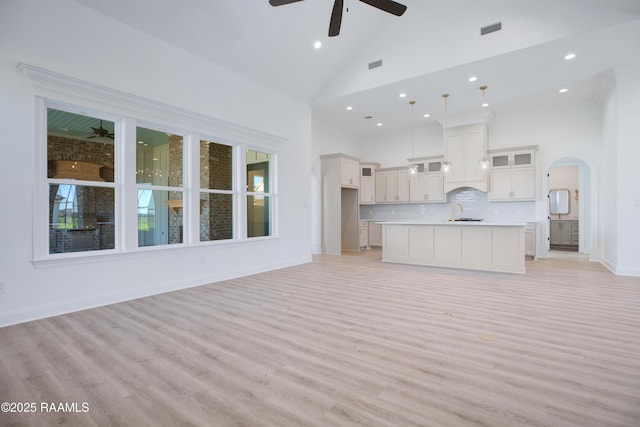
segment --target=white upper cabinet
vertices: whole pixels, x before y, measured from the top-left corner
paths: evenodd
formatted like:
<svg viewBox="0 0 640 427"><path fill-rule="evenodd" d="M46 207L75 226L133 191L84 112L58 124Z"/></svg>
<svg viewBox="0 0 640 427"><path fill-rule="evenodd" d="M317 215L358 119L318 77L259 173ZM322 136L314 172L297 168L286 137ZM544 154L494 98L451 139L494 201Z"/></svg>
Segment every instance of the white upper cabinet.
<svg viewBox="0 0 640 427"><path fill-rule="evenodd" d="M470 187L487 192L487 175L480 165L480 160L486 157L486 136L488 133L485 126L483 131L483 124L456 127L447 129L447 137L445 145L445 153L444 160L451 163L451 170L444 180L444 185L445 193L460 187Z"/></svg>
<svg viewBox="0 0 640 427"><path fill-rule="evenodd" d="M387 199L386 192L386 173L383 171L375 171L374 184L375 203L382 203L387 202L386 197Z"/></svg>
<svg viewBox="0 0 640 427"><path fill-rule="evenodd" d="M535 154L537 146L515 148L495 150L489 152L491 167L490 182L488 196L488 201L531 201L535 200Z"/></svg>
<svg viewBox="0 0 640 427"><path fill-rule="evenodd" d="M344 187L359 188L360 180L360 167L358 161L347 157L341 157L341 185Z"/></svg>
<svg viewBox="0 0 640 427"><path fill-rule="evenodd" d="M381 165L378 163L370 163L360 162L360 204L372 204L376 203L375 196L375 169Z"/></svg>
<svg viewBox="0 0 640 427"><path fill-rule="evenodd" d="M375 199L376 203L398 203L409 202L410 192L409 175L408 168L395 168L391 169L380 169L375 172Z"/></svg>
<svg viewBox="0 0 640 427"><path fill-rule="evenodd" d="M446 202L446 197L444 191L444 179L441 173L443 158L442 156L433 156L435 157L414 158L409 160L410 164L414 164L418 165L419 173L410 177L409 187L410 189L410 202L417 203L439 203Z"/></svg>

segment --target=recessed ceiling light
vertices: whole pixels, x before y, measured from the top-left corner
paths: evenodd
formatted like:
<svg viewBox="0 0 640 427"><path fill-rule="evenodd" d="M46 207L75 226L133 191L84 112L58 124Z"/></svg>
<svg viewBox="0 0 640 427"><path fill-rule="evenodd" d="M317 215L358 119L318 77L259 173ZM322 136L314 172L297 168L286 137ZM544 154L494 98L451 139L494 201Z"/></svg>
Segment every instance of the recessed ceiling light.
<svg viewBox="0 0 640 427"><path fill-rule="evenodd" d="M471 76L468 78L468 82L473 82L477 81L477 77L475 76Z"/></svg>
<svg viewBox="0 0 640 427"><path fill-rule="evenodd" d="M561 88L559 91L559 93L564 93L568 92L568 89L566 88Z"/></svg>
<svg viewBox="0 0 640 427"><path fill-rule="evenodd" d="M350 111L354 108L352 106L348 106L347 105L346 110Z"/></svg>
<svg viewBox="0 0 640 427"><path fill-rule="evenodd" d="M490 105L488 103L484 103L480 106L484 107L488 107Z"/></svg>
<svg viewBox="0 0 640 427"><path fill-rule="evenodd" d="M430 117L430 114L426 113L427 114L424 114L425 119L426 118Z"/></svg>
<svg viewBox="0 0 640 427"><path fill-rule="evenodd" d="M565 61L566 60L570 60L575 58L576 56L576 54L574 53L568 53L568 54L564 56Z"/></svg>
<svg viewBox="0 0 640 427"><path fill-rule="evenodd" d="M404 98L408 95L405 93L400 93L399 96L400 98Z"/></svg>
<svg viewBox="0 0 640 427"><path fill-rule="evenodd" d="M142 141L138 141L138 144L144 144L144 142Z"/></svg>
<svg viewBox="0 0 640 427"><path fill-rule="evenodd" d="M379 127L383 125L381 122L378 122L377 125Z"/></svg>
<svg viewBox="0 0 640 427"><path fill-rule="evenodd" d="M322 45L323 44L319 41L316 41L314 44L314 48L316 49L320 49Z"/></svg>

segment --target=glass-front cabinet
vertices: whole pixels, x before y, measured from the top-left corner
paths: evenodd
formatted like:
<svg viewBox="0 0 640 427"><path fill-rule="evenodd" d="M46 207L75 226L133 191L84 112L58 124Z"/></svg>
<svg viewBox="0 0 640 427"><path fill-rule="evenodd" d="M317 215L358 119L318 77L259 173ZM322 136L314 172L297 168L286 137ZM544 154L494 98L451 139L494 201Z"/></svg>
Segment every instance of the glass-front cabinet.
<svg viewBox="0 0 640 427"><path fill-rule="evenodd" d="M488 196L488 201L531 201L535 200L535 154L537 146L521 147L490 150L489 155L491 167Z"/></svg>

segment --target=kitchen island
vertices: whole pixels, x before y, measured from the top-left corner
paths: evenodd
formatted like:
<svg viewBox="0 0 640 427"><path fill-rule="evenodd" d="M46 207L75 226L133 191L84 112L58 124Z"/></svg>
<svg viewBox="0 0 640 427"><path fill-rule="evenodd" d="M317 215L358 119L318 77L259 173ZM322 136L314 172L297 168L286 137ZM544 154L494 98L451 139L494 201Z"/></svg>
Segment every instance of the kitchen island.
<svg viewBox="0 0 640 427"><path fill-rule="evenodd" d="M525 254L524 231L527 223L470 222L436 221L382 221L383 261L409 264L525 274Z"/></svg>

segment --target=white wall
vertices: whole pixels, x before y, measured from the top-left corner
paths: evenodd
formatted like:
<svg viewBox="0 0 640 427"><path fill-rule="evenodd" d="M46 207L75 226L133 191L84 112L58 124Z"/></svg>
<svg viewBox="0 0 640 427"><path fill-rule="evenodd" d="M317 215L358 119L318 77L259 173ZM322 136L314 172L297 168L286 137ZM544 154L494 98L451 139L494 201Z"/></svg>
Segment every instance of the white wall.
<svg viewBox="0 0 640 427"><path fill-rule="evenodd" d="M321 253L321 182L321 165L320 156L325 154L342 153L350 155L361 159L362 147L358 139L349 134L326 125L317 121L312 121L311 171L311 189L312 205L311 210L312 214L311 219L312 227L311 231L312 235L312 252L316 254Z"/></svg>
<svg viewBox="0 0 640 427"><path fill-rule="evenodd" d="M376 137L368 138L362 142L362 156L365 161L379 162L382 168L409 165L407 158L442 155L444 151L443 134L442 126L436 121L430 120L429 124L415 127L413 138L413 151L412 148L412 139L410 129L406 131L395 134L383 134ZM414 154L412 157L412 150Z"/></svg>
<svg viewBox="0 0 640 427"><path fill-rule="evenodd" d="M606 218L601 225L601 252L600 259L609 269L614 270L617 263L618 236L617 227L617 210L616 206L617 192L617 141L617 96L615 75L612 71L603 89L602 100L603 107L602 112L602 142L601 151L602 171L600 184L601 198L599 213L601 218Z"/></svg>
<svg viewBox="0 0 640 427"><path fill-rule="evenodd" d="M4 183L5 208L0 209L0 281L5 283L5 293L0 295L0 326L170 290L310 261L311 233L311 204L309 171L311 167L311 120L309 107L153 38L69 0L3 0L0 13L0 128L1 132L0 181ZM279 208L279 238L247 242L218 244L186 248L169 248L132 255L104 256L82 262L37 268L32 264L32 196L34 185L34 97L30 80L16 68L21 62L239 125L284 138L278 157Z"/></svg>
<svg viewBox="0 0 640 427"><path fill-rule="evenodd" d="M611 172L617 174L616 198L614 202L617 212L617 235L618 239L617 260L614 271L619 274L640 276L640 268L638 264L640 257L640 246L638 242L640 235L640 183L640 174L638 165L640 157L640 63L635 66L616 71L617 77L617 124L616 128L617 142L616 148L617 168Z"/></svg>

